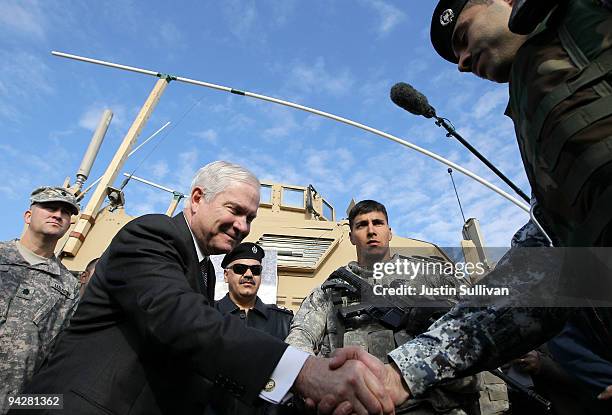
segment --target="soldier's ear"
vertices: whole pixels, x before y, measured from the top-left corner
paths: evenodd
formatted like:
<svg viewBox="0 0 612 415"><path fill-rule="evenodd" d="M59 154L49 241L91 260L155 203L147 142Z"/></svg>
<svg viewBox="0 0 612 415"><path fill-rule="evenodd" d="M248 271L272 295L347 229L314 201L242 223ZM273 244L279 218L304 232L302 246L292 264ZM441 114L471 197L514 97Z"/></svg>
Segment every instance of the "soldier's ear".
<svg viewBox="0 0 612 415"><path fill-rule="evenodd" d="M87 281L87 271L82 271L79 276L79 280L81 284L85 284Z"/></svg>
<svg viewBox="0 0 612 415"><path fill-rule="evenodd" d="M389 241L391 241L393 236L392 230L390 226L389 228Z"/></svg>
<svg viewBox="0 0 612 415"><path fill-rule="evenodd" d="M349 238L352 245L356 245L355 241L354 240L352 232L349 232Z"/></svg>
<svg viewBox="0 0 612 415"><path fill-rule="evenodd" d="M31 220L32 213L33 212L29 209L24 212L24 222L28 225L29 225Z"/></svg>
<svg viewBox="0 0 612 415"><path fill-rule="evenodd" d="M228 277L227 279L228 270L226 269L224 269L224 282L227 283L228 283Z"/></svg>

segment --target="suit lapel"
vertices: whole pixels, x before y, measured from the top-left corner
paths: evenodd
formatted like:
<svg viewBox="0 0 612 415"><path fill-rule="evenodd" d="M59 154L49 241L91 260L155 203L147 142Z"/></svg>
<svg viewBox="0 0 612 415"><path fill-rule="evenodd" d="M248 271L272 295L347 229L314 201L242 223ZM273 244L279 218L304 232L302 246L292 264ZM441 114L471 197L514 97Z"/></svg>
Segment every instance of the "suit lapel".
<svg viewBox="0 0 612 415"><path fill-rule="evenodd" d="M175 225L179 229L182 241L188 248L187 256L185 260L188 270L186 278L191 288L196 292L200 292L198 281L200 277L200 272L199 263L197 258L197 254L192 235L188 226L187 227L186 219L182 212L172 218Z"/></svg>

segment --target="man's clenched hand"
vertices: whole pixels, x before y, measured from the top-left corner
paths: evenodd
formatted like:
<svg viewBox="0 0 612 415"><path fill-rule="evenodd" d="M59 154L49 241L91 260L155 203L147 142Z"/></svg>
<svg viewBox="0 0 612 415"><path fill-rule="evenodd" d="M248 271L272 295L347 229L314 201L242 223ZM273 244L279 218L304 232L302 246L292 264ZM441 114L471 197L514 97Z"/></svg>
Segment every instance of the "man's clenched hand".
<svg viewBox="0 0 612 415"><path fill-rule="evenodd" d="M294 384L294 391L306 399L307 405L316 405L319 413L339 415L356 413L357 414L394 414L394 405L379 377L372 372L367 365L358 360L351 360L333 369L330 368L330 359L326 359L312 356L307 359Z"/></svg>
<svg viewBox="0 0 612 415"><path fill-rule="evenodd" d="M384 364L374 357L359 347L347 347L345 348L337 349L334 353L330 362L330 369L334 370L342 366L352 360L358 360L364 364L383 384L387 393L395 406L402 405L410 396L410 392L395 364Z"/></svg>

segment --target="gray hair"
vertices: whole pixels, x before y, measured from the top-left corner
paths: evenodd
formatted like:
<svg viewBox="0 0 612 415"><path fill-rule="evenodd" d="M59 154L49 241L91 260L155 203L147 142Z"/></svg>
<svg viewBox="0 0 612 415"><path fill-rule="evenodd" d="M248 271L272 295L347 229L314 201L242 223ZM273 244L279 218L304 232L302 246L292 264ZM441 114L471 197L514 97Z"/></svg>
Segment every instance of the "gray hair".
<svg viewBox="0 0 612 415"><path fill-rule="evenodd" d="M194 188L199 187L203 189L205 201L209 202L219 193L223 191L231 185L239 182L249 184L260 190L260 183L256 176L250 171L242 166L224 161L216 161L208 164L198 170L191 184L190 193Z"/></svg>

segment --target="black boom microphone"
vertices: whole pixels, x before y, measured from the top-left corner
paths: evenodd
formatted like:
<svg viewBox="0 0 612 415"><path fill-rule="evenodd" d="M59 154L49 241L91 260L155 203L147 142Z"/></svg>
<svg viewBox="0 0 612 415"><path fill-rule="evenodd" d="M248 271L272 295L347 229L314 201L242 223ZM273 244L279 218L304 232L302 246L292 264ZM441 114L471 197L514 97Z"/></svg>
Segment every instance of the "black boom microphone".
<svg viewBox="0 0 612 415"><path fill-rule="evenodd" d="M436 113L434 108L429 104L427 98L421 93L415 89L411 85L401 82L396 84L391 88L390 95L392 101L400 107L416 115L421 115L427 118L435 117Z"/></svg>
<svg viewBox="0 0 612 415"><path fill-rule="evenodd" d="M461 143L519 195L523 199L529 203L529 197L488 160L460 135L456 131L447 119L438 117L434 108L428 102L427 98L420 92L407 83L400 82L395 84L390 91L391 100L398 106L415 115L421 115L427 118L435 118L437 126L444 127L447 131L446 137L454 137Z"/></svg>

